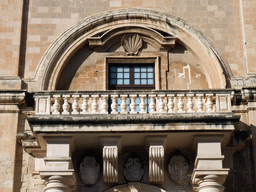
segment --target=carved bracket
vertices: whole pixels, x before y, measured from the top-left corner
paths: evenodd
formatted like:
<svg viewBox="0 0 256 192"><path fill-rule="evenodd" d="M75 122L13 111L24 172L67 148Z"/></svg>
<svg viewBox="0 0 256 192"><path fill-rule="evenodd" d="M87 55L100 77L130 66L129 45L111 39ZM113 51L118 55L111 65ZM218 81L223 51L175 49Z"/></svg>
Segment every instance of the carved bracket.
<svg viewBox="0 0 256 192"><path fill-rule="evenodd" d="M113 137L109 138L107 137L103 137L105 138L101 138L101 140L103 144L103 178L104 182L114 183L118 182L118 145L120 138L121 137Z"/></svg>
<svg viewBox="0 0 256 192"><path fill-rule="evenodd" d="M154 183L157 182L163 182L164 180L164 141L166 137L165 136L163 137L147 137L147 140L149 144L149 180Z"/></svg>

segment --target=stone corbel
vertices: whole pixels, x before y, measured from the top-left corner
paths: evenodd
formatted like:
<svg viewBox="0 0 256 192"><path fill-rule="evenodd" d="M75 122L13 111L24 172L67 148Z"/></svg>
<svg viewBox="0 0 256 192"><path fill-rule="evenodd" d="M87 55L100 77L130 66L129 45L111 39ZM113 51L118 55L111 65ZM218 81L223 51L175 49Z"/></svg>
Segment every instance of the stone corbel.
<svg viewBox="0 0 256 192"><path fill-rule="evenodd" d="M197 145L197 155L192 176L192 182L197 191L202 192L209 191L220 192L224 191L224 187L221 185L224 183L227 176L229 172L229 169L223 167L223 162L224 157L221 153L221 142L223 138L223 135L211 135L207 136L195 136L194 140Z"/></svg>
<svg viewBox="0 0 256 192"><path fill-rule="evenodd" d="M118 155L120 147L120 141L121 137L101 137L100 139L103 145L103 178L104 182L109 183L117 183L118 181Z"/></svg>
<svg viewBox="0 0 256 192"><path fill-rule="evenodd" d="M76 179L72 163L71 157L71 153L72 137L66 136L62 137L58 136L53 137L47 136L43 138L46 142L47 147L46 156L44 159L45 166L40 170L39 171L41 178L45 180L46 187L44 189L45 192L53 192L57 191L64 192L71 192L74 188L76 184Z"/></svg>
<svg viewBox="0 0 256 192"><path fill-rule="evenodd" d="M166 136L157 136L155 137L147 137L146 139L148 143L149 147L149 181L153 183L163 182L164 180L164 143Z"/></svg>

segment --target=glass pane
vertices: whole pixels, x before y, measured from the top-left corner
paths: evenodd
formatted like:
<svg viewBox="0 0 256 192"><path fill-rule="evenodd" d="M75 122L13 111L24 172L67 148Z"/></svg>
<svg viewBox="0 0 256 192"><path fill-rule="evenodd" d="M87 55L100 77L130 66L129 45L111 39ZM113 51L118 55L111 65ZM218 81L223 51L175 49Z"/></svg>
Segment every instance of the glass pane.
<svg viewBox="0 0 256 192"><path fill-rule="evenodd" d="M141 83L142 85L146 85L147 83L146 79L141 79Z"/></svg>
<svg viewBox="0 0 256 192"><path fill-rule="evenodd" d="M130 78L130 77L129 73L124 73L124 78Z"/></svg>
<svg viewBox="0 0 256 192"><path fill-rule="evenodd" d="M146 73L141 73L141 78L146 78Z"/></svg>
<svg viewBox="0 0 256 192"><path fill-rule="evenodd" d="M123 85L123 79L118 79L117 81L117 85Z"/></svg>
<svg viewBox="0 0 256 192"><path fill-rule="evenodd" d="M117 81L116 83L116 79L111 79L110 82L111 85L116 85Z"/></svg>
<svg viewBox="0 0 256 192"><path fill-rule="evenodd" d="M148 73L147 77L148 75L148 78L153 78L153 73Z"/></svg>
<svg viewBox="0 0 256 192"><path fill-rule="evenodd" d="M123 78L123 73L117 73L117 78Z"/></svg>
<svg viewBox="0 0 256 192"><path fill-rule="evenodd" d="M122 101L121 98L118 98L117 100L117 104L120 105L121 105Z"/></svg>
<svg viewBox="0 0 256 192"><path fill-rule="evenodd" d="M148 68L144 67L141 67L141 72L146 72L146 69Z"/></svg>
<svg viewBox="0 0 256 192"><path fill-rule="evenodd" d="M131 69L127 66L128 67L124 67L124 72L129 72L130 70Z"/></svg>
<svg viewBox="0 0 256 192"><path fill-rule="evenodd" d="M146 112L149 113L150 112L149 103L150 103L150 99L148 98L145 99L146 107Z"/></svg>
<svg viewBox="0 0 256 192"><path fill-rule="evenodd" d="M127 98L126 102L127 106L127 110L126 110L129 114L130 110L130 98Z"/></svg>
<svg viewBox="0 0 256 192"><path fill-rule="evenodd" d="M140 67L134 67L134 72L140 72Z"/></svg>
<svg viewBox="0 0 256 192"><path fill-rule="evenodd" d="M117 72L123 72L123 67L117 67Z"/></svg>
<svg viewBox="0 0 256 192"><path fill-rule="evenodd" d="M129 81L130 83L129 79L124 79L124 85L129 85L130 84Z"/></svg>
<svg viewBox="0 0 256 192"><path fill-rule="evenodd" d="M153 72L153 66L148 66L147 68L148 72Z"/></svg>
<svg viewBox="0 0 256 192"><path fill-rule="evenodd" d="M116 73L111 73L111 78L116 78Z"/></svg>
<svg viewBox="0 0 256 192"><path fill-rule="evenodd" d="M112 72L116 72L116 67L111 67L110 70Z"/></svg>
<svg viewBox="0 0 256 192"><path fill-rule="evenodd" d="M135 99L136 106L137 104L136 108L136 112L139 113L140 111L140 106L139 108L140 100L138 96L136 100Z"/></svg>
<svg viewBox="0 0 256 192"><path fill-rule="evenodd" d="M121 106L120 106L122 102L123 101L119 98L118 97L117 102L118 106L117 111L119 114L121 111Z"/></svg>
<svg viewBox="0 0 256 192"><path fill-rule="evenodd" d="M136 85L140 85L140 79L134 79L134 84Z"/></svg>
<svg viewBox="0 0 256 192"><path fill-rule="evenodd" d="M134 78L140 78L140 73L134 73Z"/></svg>
<svg viewBox="0 0 256 192"><path fill-rule="evenodd" d="M148 85L153 85L154 84L153 79L148 79Z"/></svg>

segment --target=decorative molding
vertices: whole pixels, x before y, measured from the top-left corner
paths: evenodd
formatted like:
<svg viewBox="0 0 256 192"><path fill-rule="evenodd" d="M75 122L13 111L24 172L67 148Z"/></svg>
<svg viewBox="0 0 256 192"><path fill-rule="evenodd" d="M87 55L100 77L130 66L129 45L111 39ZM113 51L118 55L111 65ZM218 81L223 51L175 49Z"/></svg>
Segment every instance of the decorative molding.
<svg viewBox="0 0 256 192"><path fill-rule="evenodd" d="M141 162L139 157L134 155L132 155L127 159L124 170L124 175L127 181L133 182L137 181L141 181L142 177L144 173L144 171L143 167L142 162Z"/></svg>
<svg viewBox="0 0 256 192"><path fill-rule="evenodd" d="M185 159L182 155L173 155L169 162L168 166L168 170L170 174L172 180L177 183L179 184L181 183L187 179L187 175L189 167L189 166Z"/></svg>
<svg viewBox="0 0 256 192"><path fill-rule="evenodd" d="M80 164L79 168L79 172L82 180L85 185L92 185L96 184L100 176L100 166L98 162L97 164L95 157L91 156L87 156L86 155Z"/></svg>
<svg viewBox="0 0 256 192"><path fill-rule="evenodd" d="M121 44L126 52L127 55L137 55L139 51L139 50L142 46L143 43L141 37L137 34L126 34L128 35L124 35L121 40Z"/></svg>

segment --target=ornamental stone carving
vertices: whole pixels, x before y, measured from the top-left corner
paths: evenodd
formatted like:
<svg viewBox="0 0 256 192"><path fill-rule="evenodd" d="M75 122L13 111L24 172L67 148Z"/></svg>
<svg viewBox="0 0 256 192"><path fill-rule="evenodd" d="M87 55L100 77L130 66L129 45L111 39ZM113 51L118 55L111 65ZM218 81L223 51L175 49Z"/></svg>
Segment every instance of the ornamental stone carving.
<svg viewBox="0 0 256 192"><path fill-rule="evenodd" d="M125 165L124 171L124 175L127 181L133 182L137 181L141 181L142 177L144 173L143 165L142 164L139 157L135 155L131 155L127 160L126 164Z"/></svg>
<svg viewBox="0 0 256 192"><path fill-rule="evenodd" d="M96 184L99 178L100 174L100 166L96 161L95 157L91 156L86 156L82 161L80 164L79 170L80 174L82 180L85 185L92 185Z"/></svg>
<svg viewBox="0 0 256 192"><path fill-rule="evenodd" d="M189 166L185 159L182 155L174 155L170 160L168 167L168 170L170 174L172 180L177 183L179 184L186 180L189 167Z"/></svg>
<svg viewBox="0 0 256 192"><path fill-rule="evenodd" d="M139 50L142 46L142 41L141 37L137 34L126 34L128 35L124 35L121 40L121 43L126 52L127 55L137 55L139 51Z"/></svg>

